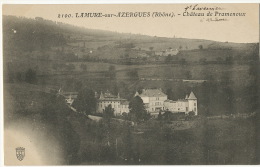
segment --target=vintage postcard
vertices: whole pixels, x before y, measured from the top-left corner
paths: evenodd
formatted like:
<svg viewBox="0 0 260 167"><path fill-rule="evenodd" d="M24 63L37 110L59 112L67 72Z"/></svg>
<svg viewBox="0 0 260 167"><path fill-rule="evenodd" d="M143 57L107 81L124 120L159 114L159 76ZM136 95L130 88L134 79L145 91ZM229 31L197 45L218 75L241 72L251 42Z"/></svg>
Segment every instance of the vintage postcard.
<svg viewBox="0 0 260 167"><path fill-rule="evenodd" d="M17 166L30 165L250 165L259 164L259 118L257 118L259 105L259 4L184 4L44 4L2 4L3 51L4 157L4 164Z"/></svg>

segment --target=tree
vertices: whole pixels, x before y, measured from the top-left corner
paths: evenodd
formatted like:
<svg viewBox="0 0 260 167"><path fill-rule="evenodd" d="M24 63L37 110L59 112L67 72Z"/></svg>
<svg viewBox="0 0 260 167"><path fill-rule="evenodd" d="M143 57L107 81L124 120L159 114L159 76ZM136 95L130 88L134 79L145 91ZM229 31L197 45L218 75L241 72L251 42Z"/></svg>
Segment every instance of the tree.
<svg viewBox="0 0 260 167"><path fill-rule="evenodd" d="M164 114L163 115L164 120L169 121L173 118L172 117L173 113L167 110L166 110Z"/></svg>
<svg viewBox="0 0 260 167"><path fill-rule="evenodd" d="M165 63L170 63L173 59L173 57L169 54L165 59Z"/></svg>
<svg viewBox="0 0 260 167"><path fill-rule="evenodd" d="M114 65L110 65L108 71L108 75L110 79L115 79L116 75L116 70Z"/></svg>
<svg viewBox="0 0 260 167"><path fill-rule="evenodd" d="M22 77L22 73L20 72L16 72L16 80L20 82L23 80Z"/></svg>
<svg viewBox="0 0 260 167"><path fill-rule="evenodd" d="M154 48L155 47L149 47L149 48L151 52Z"/></svg>
<svg viewBox="0 0 260 167"><path fill-rule="evenodd" d="M103 112L103 117L107 119L109 119L113 117L114 117L114 110L111 105L110 103L107 107L106 106Z"/></svg>
<svg viewBox="0 0 260 167"><path fill-rule="evenodd" d="M229 56L225 58L226 63L228 64L232 64L233 62L233 57L231 56Z"/></svg>
<svg viewBox="0 0 260 167"><path fill-rule="evenodd" d="M81 90L83 85L81 81L77 80L74 82L74 89L78 91L79 90Z"/></svg>
<svg viewBox="0 0 260 167"><path fill-rule="evenodd" d="M77 163L77 154L80 147L80 139L78 133L76 132L68 119L68 116L71 112L69 108L67 107L63 97L61 96L57 96L53 94L42 94L42 99L38 102L42 104L42 108L37 112L37 116L33 116L36 122L41 122L42 127L48 132L53 133L52 137L57 141L59 141L59 145L63 148L63 155L69 164L73 163ZM54 152L54 148L50 148L53 149ZM52 141L52 139L49 140Z"/></svg>
<svg viewBox="0 0 260 167"><path fill-rule="evenodd" d="M87 69L87 68L86 64L83 64L83 62L80 66L80 68L84 71L88 70Z"/></svg>
<svg viewBox="0 0 260 167"><path fill-rule="evenodd" d="M35 71L30 68L30 69L27 70L25 74L25 80L27 83L34 84L37 82L36 73L36 71Z"/></svg>
<svg viewBox="0 0 260 167"><path fill-rule="evenodd" d="M130 119L135 122L139 122L144 121L148 119L148 115L149 115L146 110L142 99L140 98L142 97L136 96L133 98L132 99L129 104L129 109Z"/></svg>
<svg viewBox="0 0 260 167"><path fill-rule="evenodd" d="M8 80L5 80L11 83L14 82L14 70L13 69L15 68L12 68L12 63L8 62L7 65L7 73L5 78Z"/></svg>
<svg viewBox="0 0 260 167"><path fill-rule="evenodd" d="M203 45L199 45L198 47L201 51L203 49Z"/></svg>
<svg viewBox="0 0 260 167"><path fill-rule="evenodd" d="M180 63L181 65L185 65L186 63L186 59L182 58L181 57Z"/></svg>
<svg viewBox="0 0 260 167"><path fill-rule="evenodd" d="M58 69L58 65L55 63L52 64L52 69L57 70Z"/></svg>
<svg viewBox="0 0 260 167"><path fill-rule="evenodd" d="M110 87L109 85L111 93L115 95L117 95L119 92L118 84L114 81L111 81L110 83Z"/></svg>
<svg viewBox="0 0 260 167"><path fill-rule="evenodd" d="M86 114L92 114L90 113L95 112L96 108L96 102L95 93L91 90L87 88L85 88L79 92L77 99L76 98L72 105L74 107L79 111L77 112L82 112Z"/></svg>
<svg viewBox="0 0 260 167"><path fill-rule="evenodd" d="M173 97L174 94L171 88L168 88L166 91L166 92L168 99L173 100L173 99L174 95Z"/></svg>
<svg viewBox="0 0 260 167"><path fill-rule="evenodd" d="M161 110L158 115L158 120L161 121L162 119L162 117Z"/></svg>
<svg viewBox="0 0 260 167"><path fill-rule="evenodd" d="M126 125L126 127L125 127L123 132L122 139L124 144L123 147L124 157L127 162L131 161L132 158L134 153L133 147L134 143L133 135L131 131L131 127Z"/></svg>
<svg viewBox="0 0 260 167"><path fill-rule="evenodd" d="M224 60L220 57L218 57L217 56L216 61L221 62Z"/></svg>
<svg viewBox="0 0 260 167"><path fill-rule="evenodd" d="M69 71L73 71L75 69L75 65L74 64L70 64L66 66L66 69Z"/></svg>
<svg viewBox="0 0 260 167"><path fill-rule="evenodd" d="M186 71L185 73L185 77L188 79L191 79L192 77L192 75L190 71Z"/></svg>
<svg viewBox="0 0 260 167"><path fill-rule="evenodd" d="M200 60L199 58L199 63L203 65L207 64L207 59L205 58L201 58Z"/></svg>
<svg viewBox="0 0 260 167"><path fill-rule="evenodd" d="M114 116L114 110L111 105L110 103L103 111L103 115L105 126L106 139L107 141L108 146L110 145L111 133L111 118L115 117Z"/></svg>
<svg viewBox="0 0 260 167"><path fill-rule="evenodd" d="M147 57L143 57L142 59L143 61L147 61Z"/></svg>
<svg viewBox="0 0 260 167"><path fill-rule="evenodd" d="M137 69L134 69L130 71L126 74L133 80L138 80L139 78L138 72Z"/></svg>
<svg viewBox="0 0 260 167"><path fill-rule="evenodd" d="M187 114L190 116L195 116L195 112L193 111L191 111Z"/></svg>

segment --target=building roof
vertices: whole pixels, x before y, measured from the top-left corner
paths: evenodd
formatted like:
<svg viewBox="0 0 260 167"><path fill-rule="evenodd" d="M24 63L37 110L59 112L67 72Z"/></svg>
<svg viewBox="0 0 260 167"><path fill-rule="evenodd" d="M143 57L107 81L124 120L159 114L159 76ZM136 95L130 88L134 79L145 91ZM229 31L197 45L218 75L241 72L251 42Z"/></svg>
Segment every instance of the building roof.
<svg viewBox="0 0 260 167"><path fill-rule="evenodd" d="M65 95L63 96L67 99L76 99L78 95Z"/></svg>
<svg viewBox="0 0 260 167"><path fill-rule="evenodd" d="M78 95L78 92L60 92L62 93L59 93L67 99L76 99Z"/></svg>
<svg viewBox="0 0 260 167"><path fill-rule="evenodd" d="M129 105L129 102L125 100L126 101L122 101L121 104L122 105Z"/></svg>
<svg viewBox="0 0 260 167"><path fill-rule="evenodd" d="M168 100L166 100L163 102L175 103L178 101L175 101L167 99Z"/></svg>
<svg viewBox="0 0 260 167"><path fill-rule="evenodd" d="M96 100L99 102L106 101L121 101L126 99L113 98L106 98L104 99L100 99Z"/></svg>
<svg viewBox="0 0 260 167"><path fill-rule="evenodd" d="M101 90L100 98L99 96L98 102L99 101L119 101L126 100L119 97L121 96L119 94L116 96L111 93L107 90L104 94Z"/></svg>
<svg viewBox="0 0 260 167"><path fill-rule="evenodd" d="M142 93L138 96L143 97L163 97L167 96L167 95L163 93L160 89L143 89Z"/></svg>
<svg viewBox="0 0 260 167"><path fill-rule="evenodd" d="M62 92L61 94L65 96L68 95L78 95L78 92Z"/></svg>
<svg viewBox="0 0 260 167"><path fill-rule="evenodd" d="M178 99L179 102L187 102L189 100L185 99Z"/></svg>
<svg viewBox="0 0 260 167"><path fill-rule="evenodd" d="M103 93L105 94L103 94L105 98L116 98L118 97L112 94L112 93L107 90L107 91ZM101 93L102 93L102 92L101 91Z"/></svg>
<svg viewBox="0 0 260 167"><path fill-rule="evenodd" d="M120 97L114 95L107 90L107 91L103 93L101 90L100 97L99 99L115 99Z"/></svg>
<svg viewBox="0 0 260 167"><path fill-rule="evenodd" d="M193 92L191 92L188 98L188 100L196 100L197 99Z"/></svg>

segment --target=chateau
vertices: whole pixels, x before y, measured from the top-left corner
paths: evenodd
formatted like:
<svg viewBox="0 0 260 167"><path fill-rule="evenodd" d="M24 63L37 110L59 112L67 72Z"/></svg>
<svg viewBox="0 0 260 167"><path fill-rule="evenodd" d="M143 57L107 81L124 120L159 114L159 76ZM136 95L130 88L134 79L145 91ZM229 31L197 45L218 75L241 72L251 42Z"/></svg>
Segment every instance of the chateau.
<svg viewBox="0 0 260 167"><path fill-rule="evenodd" d="M187 114L192 111L196 114L194 115L198 115L197 103L197 99L193 92L192 92L188 95L186 95L185 99L180 99L176 101L170 100L168 99L166 94L163 93L161 89L143 89L142 93L140 95L137 91L135 95L136 96L140 96L142 99L147 111L152 115L156 115L160 112L159 111L167 110L173 112L181 112Z"/></svg>
<svg viewBox="0 0 260 167"><path fill-rule="evenodd" d="M58 95L62 95L64 97L67 104L72 105L72 104L77 97L78 96L78 92L65 92L60 88L58 91Z"/></svg>
<svg viewBox="0 0 260 167"><path fill-rule="evenodd" d="M120 115L125 112L126 113L130 112L129 111L129 103L126 99L120 98L120 96L119 94L116 96L112 94L108 91L107 90L104 94L101 90L100 97L98 98L97 105L97 111L98 113L102 113L107 106L110 105L111 105L114 110L114 114L116 115Z"/></svg>
<svg viewBox="0 0 260 167"><path fill-rule="evenodd" d="M146 109L150 114L155 116L159 114L159 111L163 111L167 110L171 112L178 113L183 113L188 114L188 113L193 111L197 116L198 114L197 103L197 99L193 92L192 92L188 95L186 95L185 99L180 99L176 101L170 100L168 99L166 94L163 93L161 89L143 89L141 93L136 92L134 96L138 96L142 99ZM129 103L126 99L120 98L120 97L119 93L117 96L113 95L108 91L104 92L106 93L101 92L99 99L98 97L97 107L97 111L98 113L102 113L106 106L111 105L114 110L115 115L120 115L125 112L125 113L129 113Z"/></svg>
<svg viewBox="0 0 260 167"><path fill-rule="evenodd" d="M136 96L140 96L142 98L144 105L145 103L146 110L152 114L153 113L157 113L162 110L164 110L166 109L164 105L164 101L168 100L167 99L167 95L162 92L161 89L143 89L141 94L140 95L137 91L135 95Z"/></svg>
<svg viewBox="0 0 260 167"><path fill-rule="evenodd" d="M197 99L193 92L192 92L188 95L186 95L185 99L180 99L176 101L171 100L167 100L164 102L164 106L170 111L175 112L182 112L186 114L193 111L196 114L194 115L198 115L197 103Z"/></svg>

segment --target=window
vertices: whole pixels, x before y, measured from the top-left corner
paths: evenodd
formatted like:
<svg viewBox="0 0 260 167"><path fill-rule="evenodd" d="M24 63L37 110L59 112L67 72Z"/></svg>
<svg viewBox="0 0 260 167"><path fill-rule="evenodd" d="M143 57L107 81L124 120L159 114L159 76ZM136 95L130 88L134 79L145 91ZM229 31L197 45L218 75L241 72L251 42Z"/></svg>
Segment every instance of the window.
<svg viewBox="0 0 260 167"><path fill-rule="evenodd" d="M196 106L196 103L194 103L194 106Z"/></svg>
<svg viewBox="0 0 260 167"><path fill-rule="evenodd" d="M196 111L196 106L194 109L195 113Z"/></svg>
<svg viewBox="0 0 260 167"><path fill-rule="evenodd" d="M188 111L188 107L186 107L186 111Z"/></svg>
<svg viewBox="0 0 260 167"><path fill-rule="evenodd" d="M159 97L156 97L156 100L159 100Z"/></svg>

